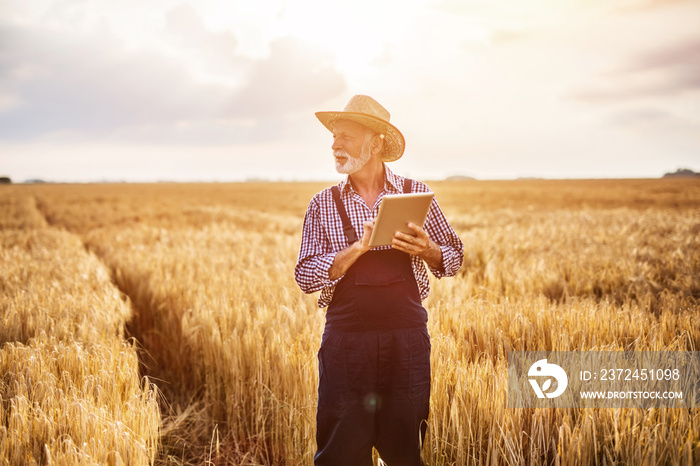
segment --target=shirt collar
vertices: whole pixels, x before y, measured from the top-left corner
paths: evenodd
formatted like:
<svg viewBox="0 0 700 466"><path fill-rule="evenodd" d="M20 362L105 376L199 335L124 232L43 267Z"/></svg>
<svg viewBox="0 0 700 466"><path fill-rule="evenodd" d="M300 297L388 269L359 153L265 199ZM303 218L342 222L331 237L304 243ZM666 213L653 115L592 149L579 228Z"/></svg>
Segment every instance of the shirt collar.
<svg viewBox="0 0 700 466"><path fill-rule="evenodd" d="M401 181L398 176L393 173L387 166L384 162L383 165L385 172L384 178L385 180L384 186L384 190L390 193L402 193L402 185ZM342 193L346 190L354 191L349 179L349 175L337 185Z"/></svg>

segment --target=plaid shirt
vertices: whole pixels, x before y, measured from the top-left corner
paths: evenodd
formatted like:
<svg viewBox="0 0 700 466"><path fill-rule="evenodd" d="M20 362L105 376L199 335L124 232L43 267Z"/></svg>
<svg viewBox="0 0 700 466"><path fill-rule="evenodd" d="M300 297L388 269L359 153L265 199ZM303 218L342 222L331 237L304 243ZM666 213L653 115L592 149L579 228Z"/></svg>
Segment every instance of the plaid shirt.
<svg viewBox="0 0 700 466"><path fill-rule="evenodd" d="M349 245L343 231L341 218L337 210L329 187L314 196L310 203L304 218L302 239L299 256L295 269L295 280L305 294L321 290L317 305L324 308L331 302L335 286L342 277L335 280L329 279L329 270L337 253ZM440 246L442 253L442 269L429 268L432 274L439 278L453 275L459 270L464 257L463 244L449 224L434 197L424 227L430 238ZM356 232L360 238L364 230L362 222L373 220L378 213L380 202L384 194L402 194L404 178L393 174L385 164L385 184L384 189L371 209L354 189L347 178L338 184L347 213ZM412 256L412 266L422 301L428 296L430 287L428 275L423 261L418 256ZM412 185L412 192L430 192L429 187L415 180ZM390 249L392 246L381 246L372 249Z"/></svg>

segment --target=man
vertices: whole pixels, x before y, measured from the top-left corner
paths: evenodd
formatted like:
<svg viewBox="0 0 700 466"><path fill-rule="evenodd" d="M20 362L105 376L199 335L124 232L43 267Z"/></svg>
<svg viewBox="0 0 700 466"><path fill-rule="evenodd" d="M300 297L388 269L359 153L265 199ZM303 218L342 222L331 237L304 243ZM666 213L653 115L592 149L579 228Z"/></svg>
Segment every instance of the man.
<svg viewBox="0 0 700 466"><path fill-rule="evenodd" d="M391 246L369 248L369 240L383 195L407 192L430 192L425 184L394 175L384 163L399 159L403 155L405 143L402 133L389 122L390 113L371 97L359 95L353 97L342 112L319 112L315 115L333 134L332 148L337 172L348 175L346 180L315 195L306 211L299 258L295 270L296 282L305 293L321 290L318 306L327 307L325 328L319 353L319 376L315 465L372 465L372 446L388 465L421 465L420 451L427 427L430 390L430 342L427 330L427 312L420 302L428 296L429 284L425 264L436 277L453 276L463 261L463 246L434 199L424 227L409 224L412 235L397 232Z"/></svg>

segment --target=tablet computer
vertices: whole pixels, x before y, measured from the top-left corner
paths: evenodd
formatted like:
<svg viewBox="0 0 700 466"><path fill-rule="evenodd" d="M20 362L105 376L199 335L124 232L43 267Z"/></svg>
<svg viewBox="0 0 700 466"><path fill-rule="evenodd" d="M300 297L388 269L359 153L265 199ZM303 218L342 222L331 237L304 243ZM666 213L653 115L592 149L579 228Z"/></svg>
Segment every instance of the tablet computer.
<svg viewBox="0 0 700 466"><path fill-rule="evenodd" d="M390 245L396 232L401 231L408 234L412 234L411 230L407 227L407 223L413 223L422 227L426 219L432 200L434 193L431 192L427 193L414 193L391 195L386 195L383 197L371 236L369 246L373 247L386 245Z"/></svg>

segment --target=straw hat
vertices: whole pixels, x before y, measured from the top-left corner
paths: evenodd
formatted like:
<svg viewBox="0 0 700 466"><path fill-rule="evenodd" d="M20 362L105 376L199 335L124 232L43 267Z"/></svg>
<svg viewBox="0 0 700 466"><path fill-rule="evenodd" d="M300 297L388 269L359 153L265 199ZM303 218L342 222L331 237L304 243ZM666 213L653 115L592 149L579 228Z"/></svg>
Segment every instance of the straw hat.
<svg viewBox="0 0 700 466"><path fill-rule="evenodd" d="M403 154L405 147L405 140L401 132L389 122L390 118L389 112L375 100L368 96L362 95L356 95L351 98L343 111L327 111L314 113L316 116L326 128L333 132L335 121L343 119L357 122L384 136L384 148L381 161L388 162L399 159Z"/></svg>

